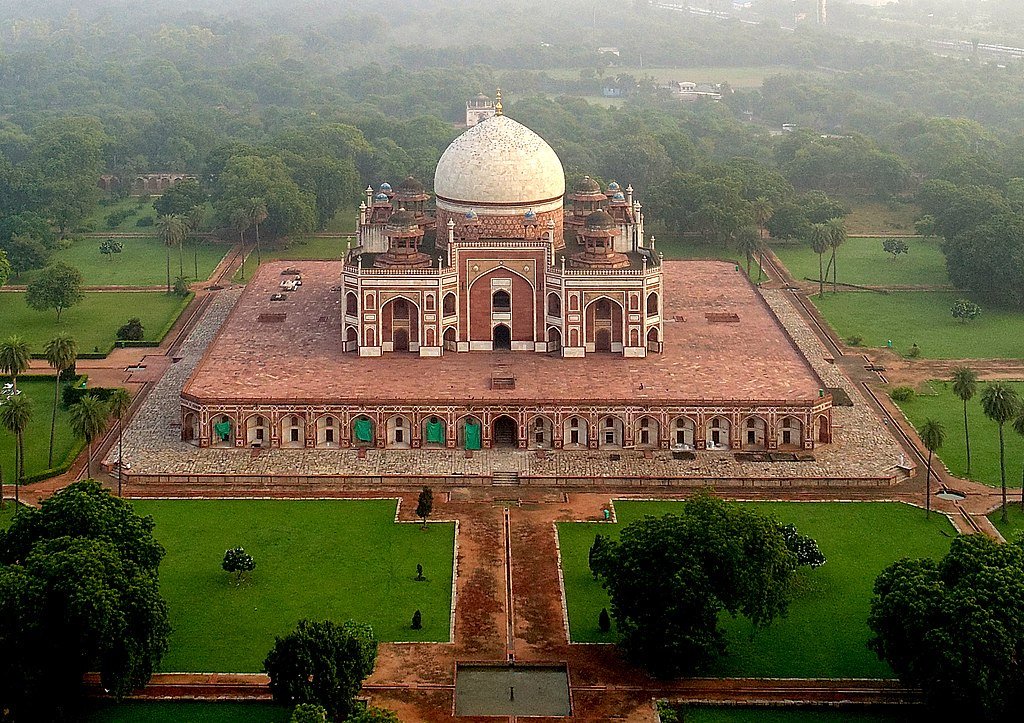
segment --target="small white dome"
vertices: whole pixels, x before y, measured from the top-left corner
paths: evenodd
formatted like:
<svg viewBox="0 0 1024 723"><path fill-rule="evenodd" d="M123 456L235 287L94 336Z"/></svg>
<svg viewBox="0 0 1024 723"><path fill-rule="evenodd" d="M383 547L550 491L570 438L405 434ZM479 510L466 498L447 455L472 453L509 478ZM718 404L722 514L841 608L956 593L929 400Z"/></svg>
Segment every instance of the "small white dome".
<svg viewBox="0 0 1024 723"><path fill-rule="evenodd" d="M564 171L561 162L551 147L538 135L523 125L505 115L495 115L470 128L451 143L439 160L435 173L434 188L439 206L446 206L445 202L475 206L505 206L536 205L561 199L565 191Z"/></svg>

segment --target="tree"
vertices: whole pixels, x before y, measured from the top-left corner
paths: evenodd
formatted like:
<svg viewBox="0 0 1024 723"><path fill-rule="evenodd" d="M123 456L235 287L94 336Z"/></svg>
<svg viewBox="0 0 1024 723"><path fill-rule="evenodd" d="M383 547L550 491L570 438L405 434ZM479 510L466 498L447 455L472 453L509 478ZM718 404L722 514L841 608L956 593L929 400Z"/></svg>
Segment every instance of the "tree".
<svg viewBox="0 0 1024 723"><path fill-rule="evenodd" d="M802 566L807 566L814 569L826 563L826 558L813 538L799 533L795 525L791 524L779 525L779 530L785 541L786 546L797 558L797 565Z"/></svg>
<svg viewBox="0 0 1024 723"><path fill-rule="evenodd" d="M110 413L118 420L118 460L117 465L118 497L122 496L123 445L124 429L124 417L130 409L132 402L132 398L128 390L122 387L114 390L107 401Z"/></svg>
<svg viewBox="0 0 1024 723"><path fill-rule="evenodd" d="M85 394L79 402L71 406L69 412L69 421L72 431L78 436L85 439L87 447L87 476L91 477L92 469L93 439L102 433L106 425L108 410L107 406L96 397L90 394Z"/></svg>
<svg viewBox="0 0 1024 723"><path fill-rule="evenodd" d="M941 448L944 442L945 434L945 430L942 424L930 418L925 420L920 430L920 436L923 444L928 451L927 467L926 474L926 517L930 516L931 496L931 483L932 461L934 452Z"/></svg>
<svg viewBox="0 0 1024 723"><path fill-rule="evenodd" d="M810 225L810 244L812 249L819 258L819 296L823 295L824 276L823 265L823 254L829 249L829 234L827 226L819 223Z"/></svg>
<svg viewBox="0 0 1024 723"><path fill-rule="evenodd" d="M238 208L230 214L230 222L233 227L239 234L239 243L241 263L240 270L241 281L245 279L245 252L244 235L250 226L250 217L247 211L241 208Z"/></svg>
<svg viewBox="0 0 1024 723"><path fill-rule="evenodd" d="M202 189L197 181L193 179L182 179L169 187L153 202L153 206L157 213L158 217L171 216L183 216L195 207L204 205L207 200L207 195Z"/></svg>
<svg viewBox="0 0 1024 723"><path fill-rule="evenodd" d="M371 706L365 706L344 719L344 723L400 723L400 720L394 712L389 710Z"/></svg>
<svg viewBox="0 0 1024 723"><path fill-rule="evenodd" d="M26 303L33 309L40 311L55 310L58 323L63 311L83 301L85 297L82 288L83 280L80 270L62 262L55 262L41 271L39 275L28 284L26 291Z"/></svg>
<svg viewBox="0 0 1024 723"><path fill-rule="evenodd" d="M905 240L897 238L887 238L883 240L883 250L892 256L894 262L899 255L909 253L909 245Z"/></svg>
<svg viewBox="0 0 1024 723"><path fill-rule="evenodd" d="M961 399L963 407L964 428L967 464L967 477L971 475L971 452L968 417L968 402L977 394L978 375L972 370L965 367L958 367L953 370L952 379L952 388L957 397Z"/></svg>
<svg viewBox="0 0 1024 723"><path fill-rule="evenodd" d="M15 277L19 277L25 272L30 270L44 267L50 260L50 251L42 241L26 234L16 234L2 244L4 252Z"/></svg>
<svg viewBox="0 0 1024 723"><path fill-rule="evenodd" d="M236 587L240 585L246 573L253 571L257 567L254 559L242 546L226 550L222 564L222 568L227 572L235 575L235 581Z"/></svg>
<svg viewBox="0 0 1024 723"><path fill-rule="evenodd" d="M1001 484L1002 503L1001 508L1001 519L1002 523L1007 523L1007 499L1004 436L1004 424L1016 416L1020 407L1020 401L1015 389L1002 382L995 382L987 385L981 396L981 402L984 414L998 424L999 440Z"/></svg>
<svg viewBox="0 0 1024 723"><path fill-rule="evenodd" d="M791 576L798 566L797 555L790 551L776 521L702 493L687 501L681 514L670 514L659 518L648 516L623 528L618 541L609 541L595 563L604 587L608 590L624 653L659 676L670 676L702 670L726 649L725 635L718 622L722 612L747 617L755 628L762 628L787 610Z"/></svg>
<svg viewBox="0 0 1024 723"><path fill-rule="evenodd" d="M418 609L413 613L411 627L414 630L418 630L422 629L422 618L421 611Z"/></svg>
<svg viewBox="0 0 1024 723"><path fill-rule="evenodd" d="M969 300L960 298L956 300L951 308L951 316L961 322L966 323L974 319L981 314L981 307Z"/></svg>
<svg viewBox="0 0 1024 723"><path fill-rule="evenodd" d="M32 418L33 412L31 403L25 395L16 395L7 398L5 402L0 405L0 425L15 437L15 492L16 506L20 501L20 487L25 477L24 466L24 433Z"/></svg>
<svg viewBox="0 0 1024 723"><path fill-rule="evenodd" d="M204 205L196 205L189 210L185 216L185 221L188 233L193 235L192 241L194 256L194 279L199 280L198 263L198 257L199 239L197 235L205 220L206 216L206 209Z"/></svg>
<svg viewBox="0 0 1024 723"><path fill-rule="evenodd" d="M0 287L6 284L12 271L12 268L6 253L3 249L0 249Z"/></svg>
<svg viewBox="0 0 1024 723"><path fill-rule="evenodd" d="M752 261L760 246L759 232L757 228L751 227L742 227L737 234L737 250L744 254L746 262L746 272L749 279L750 276L750 268Z"/></svg>
<svg viewBox="0 0 1024 723"><path fill-rule="evenodd" d="M1015 433L1024 438L1024 407L1021 410L1013 421L1012 427ZM1021 505L1022 512L1024 512L1024 464L1022 464L1022 482Z"/></svg>
<svg viewBox="0 0 1024 723"><path fill-rule="evenodd" d="M4 655L0 657L0 706L15 720L58 720L78 718L72 713L82 694L81 678L86 671L99 671L102 686L118 699L147 682L167 649L169 629L167 607L159 592L158 568L165 551L152 535L153 519L136 515L129 503L113 497L93 480L75 483L44 501L39 509L24 510L6 531L0 533L0 640L4 640Z"/></svg>
<svg viewBox="0 0 1024 723"><path fill-rule="evenodd" d="M17 390L17 377L23 373L29 368L31 357L30 346L19 336L13 335L0 342L0 373L10 376L15 390Z"/></svg>
<svg viewBox="0 0 1024 723"><path fill-rule="evenodd" d="M422 519L423 528L426 529L426 520L432 512L433 496L431 487L423 487L419 495L416 511L416 515Z"/></svg>
<svg viewBox="0 0 1024 723"><path fill-rule="evenodd" d="M953 539L949 553L938 563L930 559L902 559L889 566L876 578L868 623L873 635L868 646L891 666L905 686L922 688L927 702L947 718L1006 720L1014 718L1024 700L1024 666L1019 652L1024 645L1024 540L1001 545L983 535L966 535Z"/></svg>
<svg viewBox="0 0 1024 723"><path fill-rule="evenodd" d="M611 623L607 608L602 608L601 612L600 612L598 621L599 629L602 633L606 633L610 631Z"/></svg>
<svg viewBox="0 0 1024 723"><path fill-rule="evenodd" d="M767 223L771 218L774 210L771 202L766 196L757 196L752 203L752 209L756 225L757 225L760 239L763 240Z"/></svg>
<svg viewBox="0 0 1024 723"><path fill-rule="evenodd" d="M268 214L266 203L260 198L253 197L248 200L248 211L249 221L255 230L255 240L257 256L257 267L262 263L260 242L259 229L260 224L267 220Z"/></svg>
<svg viewBox="0 0 1024 723"><path fill-rule="evenodd" d="M837 254L838 248L847 240L847 233L844 221L840 218L830 218L826 223L828 230L828 243L832 250L832 255L831 262L833 278L833 293L837 293Z"/></svg>
<svg viewBox="0 0 1024 723"><path fill-rule="evenodd" d="M377 641L370 626L350 621L340 624L329 621L313 621L302 619L293 632L278 638L264 661L264 668L270 678L270 690L275 701L282 704L313 703L323 706L332 719L341 719L355 710L355 697L361 688L363 680L373 672L377 653Z"/></svg>
<svg viewBox="0 0 1024 723"><path fill-rule="evenodd" d="M422 581L425 579L423 573L423 567L421 563L417 563L416 568L416 574L415 581Z"/></svg>
<svg viewBox="0 0 1024 723"><path fill-rule="evenodd" d="M329 723L327 719L327 711L320 705L308 704L300 704L295 707L289 720L289 723Z"/></svg>
<svg viewBox="0 0 1024 723"><path fill-rule="evenodd" d="M51 416L51 422L48 453L48 468L53 468L53 451L55 436L55 425L60 393L60 375L75 364L77 357L77 344L73 338L65 334L60 334L48 341L44 347L44 356L49 366L54 369L55 375L54 387L55 391Z"/></svg>
<svg viewBox="0 0 1024 723"><path fill-rule="evenodd" d="M588 564L595 580L599 577L600 561L603 554L607 549L609 540L606 536L601 534L596 534L594 542L588 552Z"/></svg>
<svg viewBox="0 0 1024 723"><path fill-rule="evenodd" d="M140 341L144 339L145 332L144 327L139 317L131 317L125 324L117 329L116 336L119 341Z"/></svg>
<svg viewBox="0 0 1024 723"><path fill-rule="evenodd" d="M186 233L185 223L180 216L176 215L160 216L157 221L158 229L158 234L166 250L167 293L171 293L170 260L170 248L177 245L179 249L179 275L183 275L182 243Z"/></svg>

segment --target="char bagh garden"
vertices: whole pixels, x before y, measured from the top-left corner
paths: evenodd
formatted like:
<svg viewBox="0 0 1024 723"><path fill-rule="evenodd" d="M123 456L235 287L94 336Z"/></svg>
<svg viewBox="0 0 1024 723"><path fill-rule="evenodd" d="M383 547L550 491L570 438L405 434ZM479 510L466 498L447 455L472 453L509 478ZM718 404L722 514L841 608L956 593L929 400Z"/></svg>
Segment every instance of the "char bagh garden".
<svg viewBox="0 0 1024 723"><path fill-rule="evenodd" d="M399 723L533 719L656 723L819 723L1018 719L1024 700L1024 76L1024 10L1019 0L871 4L847 0L687 4L574 0L523 9L522 3L282 0L243 8L235 0L161 7L95 1L69 11L44 3L7 3L0 15L0 723Z"/></svg>

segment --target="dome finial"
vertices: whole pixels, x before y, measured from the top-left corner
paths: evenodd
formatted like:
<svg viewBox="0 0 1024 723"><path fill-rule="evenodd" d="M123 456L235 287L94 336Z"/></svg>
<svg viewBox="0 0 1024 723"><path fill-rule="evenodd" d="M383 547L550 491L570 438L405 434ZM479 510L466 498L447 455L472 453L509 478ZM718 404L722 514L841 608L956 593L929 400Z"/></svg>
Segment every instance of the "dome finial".
<svg viewBox="0 0 1024 723"><path fill-rule="evenodd" d="M494 109L495 107L495 115L502 116L503 114L502 96L501 89L497 87Z"/></svg>

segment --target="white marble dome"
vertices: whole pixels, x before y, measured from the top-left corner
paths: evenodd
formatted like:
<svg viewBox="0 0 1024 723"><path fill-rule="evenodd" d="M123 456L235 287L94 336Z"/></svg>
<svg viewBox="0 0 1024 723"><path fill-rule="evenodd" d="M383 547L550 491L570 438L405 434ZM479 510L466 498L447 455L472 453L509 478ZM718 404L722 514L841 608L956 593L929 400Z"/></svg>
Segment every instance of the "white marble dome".
<svg viewBox="0 0 1024 723"><path fill-rule="evenodd" d="M498 207L536 206L537 210L553 204L561 205L565 184L563 167L553 149L538 135L525 126L504 115L495 115L470 128L451 143L440 158L435 172L434 189L439 207L471 207L483 213Z"/></svg>

